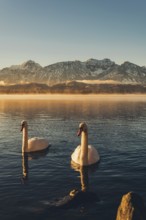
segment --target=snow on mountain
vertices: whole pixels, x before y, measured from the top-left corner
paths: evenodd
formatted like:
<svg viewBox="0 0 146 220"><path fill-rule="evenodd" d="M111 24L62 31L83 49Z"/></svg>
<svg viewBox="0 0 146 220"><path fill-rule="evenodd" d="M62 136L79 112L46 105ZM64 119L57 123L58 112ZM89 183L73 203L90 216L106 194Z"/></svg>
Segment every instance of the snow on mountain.
<svg viewBox="0 0 146 220"><path fill-rule="evenodd" d="M114 62L113 62L109 59L98 60L94 59L90 59L86 61L85 64L87 68L87 69L91 71L91 76L96 77L98 77L98 75L104 73L104 72L109 70L116 65L115 64Z"/></svg>
<svg viewBox="0 0 146 220"><path fill-rule="evenodd" d="M99 76L100 80L113 80L118 81L124 83L146 83L146 70L143 68L135 64L129 62L125 62L121 65L116 65L108 71L103 74L102 74Z"/></svg>
<svg viewBox="0 0 146 220"><path fill-rule="evenodd" d="M66 62L62 62L51 65L44 67L44 70L48 77L48 81L53 82L61 82L65 81L72 80L80 79L89 78L91 74L90 73L90 72L82 62L78 61L70 61Z"/></svg>
<svg viewBox="0 0 146 220"><path fill-rule="evenodd" d="M146 83L146 67L141 67L135 64L129 62L125 62L121 65L118 65L114 62L109 59L98 60L96 59L89 59L84 62L78 61L74 61L60 62L50 65L43 67L34 61L30 60L20 65L14 65L8 68L3 68L5 69L0 70L0 82L3 82L3 84L10 84L31 83L43 83L51 85L63 82L79 80L110 80L117 81L123 83Z"/></svg>
<svg viewBox="0 0 146 220"><path fill-rule="evenodd" d="M104 70L105 70L115 65L115 62L114 62L109 59L98 60L94 59L90 59L85 62L85 63L87 67L88 68L90 68L93 72L96 68L100 68Z"/></svg>

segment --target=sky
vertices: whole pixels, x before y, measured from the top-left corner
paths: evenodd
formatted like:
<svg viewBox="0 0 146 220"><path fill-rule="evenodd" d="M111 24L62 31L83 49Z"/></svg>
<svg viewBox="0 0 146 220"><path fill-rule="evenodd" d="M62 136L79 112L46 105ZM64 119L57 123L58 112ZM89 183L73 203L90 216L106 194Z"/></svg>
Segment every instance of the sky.
<svg viewBox="0 0 146 220"><path fill-rule="evenodd" d="M91 58L101 60L105 58L109 58L117 64L121 64L126 61L142 66L146 66L146 0L0 0L0 69L14 65L22 64L28 60L32 60L38 63L42 66L46 66L58 62L79 60L83 62Z"/></svg>

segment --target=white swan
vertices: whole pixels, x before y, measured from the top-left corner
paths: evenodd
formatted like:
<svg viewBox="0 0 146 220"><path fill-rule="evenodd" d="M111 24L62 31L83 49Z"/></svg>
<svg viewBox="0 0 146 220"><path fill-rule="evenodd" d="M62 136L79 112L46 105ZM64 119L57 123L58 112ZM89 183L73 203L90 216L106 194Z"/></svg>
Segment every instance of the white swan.
<svg viewBox="0 0 146 220"><path fill-rule="evenodd" d="M82 122L84 123L80 123L79 127L78 136L82 135L81 136L81 145L77 146L77 147L74 151L71 156L72 161L82 166L87 165L91 165L96 163L99 162L100 158L100 157L97 151L92 145L88 145L88 131L86 123Z"/></svg>
<svg viewBox="0 0 146 220"><path fill-rule="evenodd" d="M28 140L28 128L27 121L24 121L24 119L21 123L21 131L23 132L22 139L22 153L25 152L31 152L40 151L45 149L49 147L49 141L47 139L43 138L35 137Z"/></svg>

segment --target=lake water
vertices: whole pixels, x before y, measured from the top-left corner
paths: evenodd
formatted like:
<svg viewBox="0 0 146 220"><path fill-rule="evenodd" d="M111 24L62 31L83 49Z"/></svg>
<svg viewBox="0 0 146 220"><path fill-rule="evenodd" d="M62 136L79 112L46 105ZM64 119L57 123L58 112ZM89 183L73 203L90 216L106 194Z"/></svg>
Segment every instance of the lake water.
<svg viewBox="0 0 146 220"><path fill-rule="evenodd" d="M20 96L0 96L0 169L0 220L16 220L20 219L35 220L53 220L64 219L77 220L86 219L113 220L116 218L117 209L120 203L122 195L130 191L135 191L146 200L146 100L146 96L136 95L128 95L78 96ZM89 190L98 195L99 201L82 204L79 203L74 207L63 208L57 207L55 202L69 195L69 192L74 189L81 189L81 173L71 166L70 156L76 146L80 143L80 139L76 134L80 121L84 121L88 124L89 136L89 143L93 145L98 150L101 157L100 163L94 170L88 170ZM30 157L23 157L21 151L22 134L20 131L20 124L22 120L27 120L29 127L29 137L38 136L49 138L51 145L49 151L44 154L35 155ZM28 174L27 180L22 179L24 169Z"/></svg>

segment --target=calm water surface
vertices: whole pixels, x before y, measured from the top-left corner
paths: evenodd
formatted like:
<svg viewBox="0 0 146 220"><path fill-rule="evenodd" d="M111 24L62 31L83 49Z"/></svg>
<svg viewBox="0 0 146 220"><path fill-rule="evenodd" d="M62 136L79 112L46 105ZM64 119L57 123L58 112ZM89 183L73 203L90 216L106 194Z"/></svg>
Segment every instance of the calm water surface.
<svg viewBox="0 0 146 220"><path fill-rule="evenodd" d="M11 99L11 97L4 98L0 97L0 165L1 169L0 176L0 220L16 220L20 219L35 220L47 220L70 219L115 220L117 209L121 200L122 195L130 191L138 192L145 200L146 196L146 128L146 96L140 96L131 97L125 96L105 96L101 97L97 96L91 97L87 96L70 98L69 96L66 98L40 98L34 97ZM55 202L68 195L71 190L76 189L81 189L81 173L75 170L71 166L70 156L76 146L80 143L80 139L76 135L78 124L82 121L86 121L89 129L89 142L94 145L99 152L101 157L101 161L98 167L93 171L89 170L88 174L89 186L90 190L98 196L100 201L87 203L86 205L79 204L75 207L70 207L66 209L59 208L55 206ZM21 153L21 147L22 135L20 131L20 124L21 120L27 120L29 125L29 137L37 136L48 137L52 145L48 152L24 158ZM23 172L25 168L28 173L28 180L22 180Z"/></svg>

